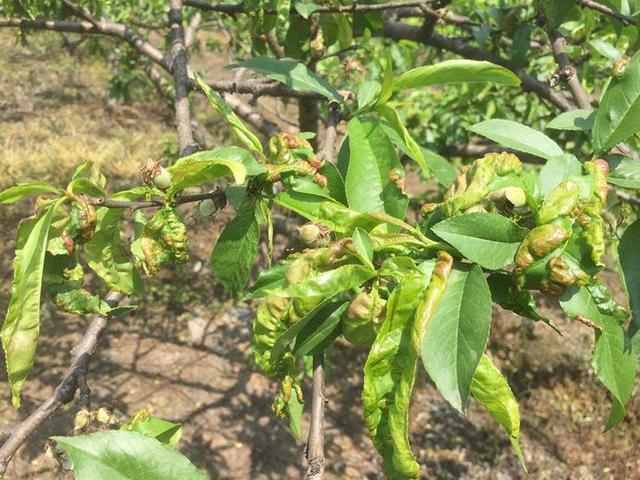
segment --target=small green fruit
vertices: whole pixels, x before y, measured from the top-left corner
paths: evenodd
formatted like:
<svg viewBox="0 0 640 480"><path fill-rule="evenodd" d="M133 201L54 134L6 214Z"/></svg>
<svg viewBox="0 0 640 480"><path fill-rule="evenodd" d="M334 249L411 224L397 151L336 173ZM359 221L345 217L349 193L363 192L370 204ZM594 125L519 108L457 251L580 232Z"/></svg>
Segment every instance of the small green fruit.
<svg viewBox="0 0 640 480"><path fill-rule="evenodd" d="M172 182L172 178L170 172L163 167L160 167L157 174L154 175L152 181L154 186L162 190L164 190L170 187Z"/></svg>

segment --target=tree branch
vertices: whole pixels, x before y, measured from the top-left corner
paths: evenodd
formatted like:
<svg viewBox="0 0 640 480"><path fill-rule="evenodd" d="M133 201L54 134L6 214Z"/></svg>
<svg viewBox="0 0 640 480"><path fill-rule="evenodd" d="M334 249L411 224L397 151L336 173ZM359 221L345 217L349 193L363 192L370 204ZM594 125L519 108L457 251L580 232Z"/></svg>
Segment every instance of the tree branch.
<svg viewBox="0 0 640 480"><path fill-rule="evenodd" d="M332 101L329 105L329 109L326 128L324 138L324 142L322 154L322 160L332 163L335 163L335 144L337 136L337 126L339 115L339 105Z"/></svg>
<svg viewBox="0 0 640 480"><path fill-rule="evenodd" d="M313 372L312 401L310 427L308 439L306 456L308 461L308 466L305 478L308 480L322 480L324 472L324 427L323 423L324 417L324 407L326 399L325 395L324 376L324 354L320 353L313 356Z"/></svg>
<svg viewBox="0 0 640 480"><path fill-rule="evenodd" d="M366 4L355 2L353 4L344 6L324 6L320 5L312 14L340 13L367 12L380 11L425 5L437 3L437 0L417 0L419 1L392 2L373 4ZM185 0L183 5L194 7L202 10L233 15L242 13L246 13L242 3L236 4L214 3L204 0ZM272 14L277 13L272 9L265 9L264 14Z"/></svg>
<svg viewBox="0 0 640 480"><path fill-rule="evenodd" d="M73 400L78 386L78 378L86 368L86 363L91 356L102 333L108 324L110 318L97 315L92 315L88 329L82 338L72 351L73 357L71 364L64 377L51 396L46 399L38 408L12 430L10 435L0 448L0 478L5 474L8 464L18 449L60 406ZM117 292L110 292L105 299L112 306L117 305L123 296Z"/></svg>
<svg viewBox="0 0 640 480"><path fill-rule="evenodd" d="M146 201L123 201L104 198L89 198L89 204L109 208L122 208L135 210L165 206L165 201L158 199L154 199ZM214 190L203 193L177 196L172 203L176 205L184 204L202 201L206 199L210 199L222 209L226 203L226 197L224 191L219 187Z"/></svg>
<svg viewBox="0 0 640 480"><path fill-rule="evenodd" d="M566 52L566 40L558 30L554 30L550 35L554 57L560 68L559 73L560 78L566 82L573 98L579 108L586 109L591 109L591 103L588 95L582 85L578 76L576 68L572 64Z"/></svg>
<svg viewBox="0 0 640 480"><path fill-rule="evenodd" d="M455 53L465 58L490 61L513 71L520 78L523 91L531 91L540 97L549 101L564 111L572 110L573 106L571 101L565 96L555 91L542 82L529 75L522 69L517 67L510 62L494 54L469 45L462 38L446 37L433 33L425 35L420 26L413 26L399 22L385 21L383 27L383 35L394 40L411 40Z"/></svg>
<svg viewBox="0 0 640 480"><path fill-rule="evenodd" d="M624 26L633 25L639 25L640 23L637 19L624 15L601 3L591 0L577 0L577 3L585 7L601 13L608 16L612 17L620 21Z"/></svg>
<svg viewBox="0 0 640 480"><path fill-rule="evenodd" d="M171 69L174 77L175 93L175 113L180 150L180 157L186 156L198 150L199 146L195 143L191 126L191 120L188 94L190 89L187 65L187 58L182 17L182 0L170 0L170 8L168 16L169 20L171 43Z"/></svg>

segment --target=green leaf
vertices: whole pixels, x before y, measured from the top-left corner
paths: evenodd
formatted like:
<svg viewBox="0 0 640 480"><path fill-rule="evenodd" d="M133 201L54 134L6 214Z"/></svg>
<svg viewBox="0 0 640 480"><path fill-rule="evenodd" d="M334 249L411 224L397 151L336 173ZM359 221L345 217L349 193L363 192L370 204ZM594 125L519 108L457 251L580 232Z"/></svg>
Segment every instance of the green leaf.
<svg viewBox="0 0 640 480"><path fill-rule="evenodd" d="M404 73L398 77L395 83L396 90L402 90L410 88L418 88L433 85L464 83L490 83L516 86L520 84L520 79L515 73L501 66L485 61L480 61L461 59L444 61L433 65L419 67Z"/></svg>
<svg viewBox="0 0 640 480"><path fill-rule="evenodd" d="M174 194L188 187L197 185L230 175L233 176L236 183L240 184L244 183L247 173L247 169L244 164L238 160L238 155L241 155L242 149L228 147L207 151L203 151L197 152L189 156L180 158L168 169L172 177L172 183L170 189L170 194Z"/></svg>
<svg viewBox="0 0 640 480"><path fill-rule="evenodd" d="M263 159L264 153L262 145L257 137L252 133L249 130L226 103L220 94L212 89L198 76L196 76L196 81L198 85L203 91L209 100L212 106L223 118L230 126L234 134L249 150L257 154Z"/></svg>
<svg viewBox="0 0 640 480"><path fill-rule="evenodd" d="M388 51L387 55L384 70L382 83L380 92L379 97L377 101L378 105L383 105L390 99L392 95L394 90L393 67L393 60L391 55Z"/></svg>
<svg viewBox="0 0 640 480"><path fill-rule="evenodd" d="M278 194L275 198L275 202L292 211L297 213L315 223L320 223L329 227L337 233L345 233L345 229L349 222L358 216L358 212L352 210L337 202L326 199L328 198L292 191L285 191Z"/></svg>
<svg viewBox="0 0 640 480"><path fill-rule="evenodd" d="M594 151L598 153L611 148L635 134L640 130L640 52L636 52L619 76L613 77L606 91L601 100L594 123L592 136Z"/></svg>
<svg viewBox="0 0 640 480"><path fill-rule="evenodd" d="M182 424L176 424L153 416L143 415L139 416L134 415L130 422L121 426L119 430L126 431L132 431L140 433L148 437L153 438L164 444L167 444L175 447L181 438L183 429Z"/></svg>
<svg viewBox="0 0 640 480"><path fill-rule="evenodd" d="M491 318L491 294L481 268L477 265L458 264L452 271L449 277L447 287L436 309L435 314L427 325L421 349L422 361L429 375L447 401L458 410L463 411L466 407L473 377L487 342Z"/></svg>
<svg viewBox="0 0 640 480"><path fill-rule="evenodd" d="M325 162L318 172L327 179L327 187L330 197L334 200L346 206L347 202L344 183L342 176L334 163Z"/></svg>
<svg viewBox="0 0 640 480"><path fill-rule="evenodd" d="M503 146L519 151L531 154L542 158L549 159L563 153L562 149L551 139L542 133L519 123L508 120L498 119L491 119L475 124L468 128L471 131L488 138Z"/></svg>
<svg viewBox="0 0 640 480"><path fill-rule="evenodd" d="M292 433L295 438L302 441L302 436L301 421L304 407L304 403L299 400L297 395L294 391L290 397L289 401L287 404L287 415L289 419L289 426Z"/></svg>
<svg viewBox="0 0 640 480"><path fill-rule="evenodd" d="M625 333L619 322L614 318L601 312L598 308L596 301L585 287L571 287L560 298L560 304L566 314L572 318L580 316L590 320L600 327L600 330L596 330L596 341L592 358L592 365L598 378L613 395L613 406L605 430L612 428L624 418L624 407L631 396L634 387L637 364L637 354L625 346Z"/></svg>
<svg viewBox="0 0 640 480"><path fill-rule="evenodd" d="M367 267L374 269L373 262L372 264L373 256L373 245L368 233L360 228L356 228L352 236L353 244L359 257Z"/></svg>
<svg viewBox="0 0 640 480"><path fill-rule="evenodd" d="M541 169L539 176L543 192L545 197L553 190L564 180L570 177L581 174L582 170L582 165L574 155L570 154L563 154L549 159Z"/></svg>
<svg viewBox="0 0 640 480"><path fill-rule="evenodd" d="M449 188L454 182L459 172L448 160L431 150L423 149L424 158L427 165L434 174L437 181L445 188Z"/></svg>
<svg viewBox="0 0 640 480"><path fill-rule="evenodd" d="M279 262L270 268L261 271L256 281L249 291L248 295L244 297L245 301L262 296L262 292L267 290L285 286L286 284L286 273L293 260L294 259L288 258Z"/></svg>
<svg viewBox="0 0 640 480"><path fill-rule="evenodd" d="M126 209L106 208L97 209L97 221L95 234L84 246L85 257L89 266L105 283L109 288L120 292L126 295L139 294L142 289L142 283L138 272L132 263L129 255L122 245L120 234L120 220ZM145 191L141 188L137 188L115 194L110 199L132 201L142 196Z"/></svg>
<svg viewBox="0 0 640 480"><path fill-rule="evenodd" d="M577 131L587 131L591 130L596 115L594 111L583 109L577 109L566 112L564 112L552 119L545 127L544 129Z"/></svg>
<svg viewBox="0 0 640 480"><path fill-rule="evenodd" d="M499 214L478 212L459 215L445 219L432 227L433 232L458 250L462 255L485 268L492 269L498 269L512 263L517 249L529 230L519 226L511 220Z"/></svg>
<svg viewBox="0 0 640 480"><path fill-rule="evenodd" d="M290 18L291 0L277 0L276 5L276 36L280 44L283 44L285 42L287 34L290 24Z"/></svg>
<svg viewBox="0 0 640 480"><path fill-rule="evenodd" d="M357 111L359 113L363 112L371 108L377 103L381 89L381 85L379 82L372 80L368 80L361 83L358 87L356 95L358 108Z"/></svg>
<svg viewBox="0 0 640 480"><path fill-rule="evenodd" d="M393 132L389 139L393 143L408 156L418 163L425 177L429 177L431 171L425 160L423 150L411 135L395 110L387 106L382 105L377 107L376 111L388 122L383 127L386 134L390 128Z"/></svg>
<svg viewBox="0 0 640 480"><path fill-rule="evenodd" d="M171 447L140 433L113 430L75 437L51 437L59 447L68 453L73 463L73 468L76 480L176 480L207 480L206 476L191 463L188 459Z"/></svg>
<svg viewBox="0 0 640 480"><path fill-rule="evenodd" d="M290 59L277 59L266 57L254 57L241 62L236 66L247 68L265 76L280 82L295 90L302 91L310 91L318 93L326 97L331 100L341 102L343 99L336 89L324 79L320 77L305 66L297 61Z"/></svg>
<svg viewBox="0 0 640 480"><path fill-rule="evenodd" d="M105 195L104 191L89 179L81 177L73 180L69 183L68 187L68 191L78 195L80 194L84 194L95 197L102 197Z"/></svg>
<svg viewBox="0 0 640 480"><path fill-rule="evenodd" d="M9 204L17 202L28 196L39 195L49 193L60 195L63 191L45 182L31 182L29 183L20 183L15 186L0 192L0 204Z"/></svg>
<svg viewBox="0 0 640 480"><path fill-rule="evenodd" d="M44 209L35 217L22 222L19 226L14 263L14 275L8 309L0 334L5 355L7 372L12 392L12 403L17 409L20 405L20 394L33 365L38 342L40 322L40 300L45 256L49 231L53 217L60 206L65 202L67 198L60 198Z"/></svg>
<svg viewBox="0 0 640 480"><path fill-rule="evenodd" d="M319 313L314 316L305 326L296 337L296 341L293 353L298 356L314 355L327 344L327 340L332 341L339 333L339 326L342 315L349 305L348 301L330 303Z"/></svg>
<svg viewBox="0 0 640 480"><path fill-rule="evenodd" d="M256 204L252 202L247 202L241 208L237 216L227 224L219 237L210 257L210 262L213 273L223 284L226 290L235 294L244 288L249 279L253 262L257 254L260 233L260 229L256 214Z"/></svg>
<svg viewBox="0 0 640 480"><path fill-rule="evenodd" d="M345 182L346 195L350 208L362 212L385 212L398 218L404 218L409 199L391 179L392 175L404 176L403 168L397 157L393 146L376 120L354 118L348 124L350 157Z"/></svg>
<svg viewBox="0 0 640 480"><path fill-rule="evenodd" d="M301 1L294 1L294 8L304 19L308 19L310 15L318 9L317 5L313 3L308 3Z"/></svg>
<svg viewBox="0 0 640 480"><path fill-rule="evenodd" d="M362 393L365 421L374 445L384 458L384 469L387 476L396 479L413 479L419 476L420 468L412 452L408 439L408 419L411 392L415 379L418 351L410 340L415 311L428 282L428 276L413 273L403 277L399 284L392 292L386 307L386 317L369 352L364 368L364 383Z"/></svg>
<svg viewBox="0 0 640 480"><path fill-rule="evenodd" d="M636 220L633 224L628 227L624 233L619 243L618 249L618 253L620 265L632 314L632 319L629 328L629 332L636 344L637 333L640 329L640 255L638 255L638 245L640 242L640 220Z"/></svg>
<svg viewBox="0 0 640 480"><path fill-rule="evenodd" d="M526 473L527 470L519 442L520 424L520 417L518 403L506 379L487 355L483 354L473 377L471 385L471 394L488 412L495 421L504 428L521 463Z"/></svg>
<svg viewBox="0 0 640 480"><path fill-rule="evenodd" d="M640 162L631 158L619 155L610 155L608 158L611 170L607 178L607 181L612 184L620 187L634 189L640 189Z"/></svg>
<svg viewBox="0 0 640 480"><path fill-rule="evenodd" d="M301 297L309 297L316 296L329 297L341 292L346 291L359 286L376 275L376 271L361 265L354 265L350 264L343 266L306 277L303 281L286 287L266 290L261 296L273 296L294 298Z"/></svg>

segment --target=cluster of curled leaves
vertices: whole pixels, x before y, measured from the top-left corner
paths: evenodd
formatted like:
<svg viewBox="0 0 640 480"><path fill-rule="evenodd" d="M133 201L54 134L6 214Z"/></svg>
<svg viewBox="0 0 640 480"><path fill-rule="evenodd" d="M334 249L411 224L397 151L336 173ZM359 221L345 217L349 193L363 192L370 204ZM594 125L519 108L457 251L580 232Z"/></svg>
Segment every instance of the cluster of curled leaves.
<svg viewBox="0 0 640 480"><path fill-rule="evenodd" d="M613 406L607 429L621 421L634 384L636 357L625 346L622 322L629 316L595 275L602 269L609 227L602 216L607 196L608 164L601 160L584 162L578 171L564 177L526 171L515 154L488 154L463 169L440 202L422 206L423 220L415 227L385 212L359 213L330 199L314 199L290 192L280 200L315 221L300 228L300 238L310 246L260 274L249 298L262 298L253 327L253 346L256 362L264 372L282 383L273 407L276 415L288 416L293 432L299 436L299 418L303 407L300 383L304 370L304 357L320 353L337 337L368 350L362 394L365 420L374 444L384 458L385 473L391 478L418 478L420 469L408 442L408 412L419 359L444 397L457 409L463 411L472 395L507 432L519 457L523 459L518 441L520 419L517 403L503 375L484 352L489 334L492 302L521 315L556 326L537 312L533 291L559 299L568 315L592 320L596 337L592 364L600 381L611 391Z"/></svg>

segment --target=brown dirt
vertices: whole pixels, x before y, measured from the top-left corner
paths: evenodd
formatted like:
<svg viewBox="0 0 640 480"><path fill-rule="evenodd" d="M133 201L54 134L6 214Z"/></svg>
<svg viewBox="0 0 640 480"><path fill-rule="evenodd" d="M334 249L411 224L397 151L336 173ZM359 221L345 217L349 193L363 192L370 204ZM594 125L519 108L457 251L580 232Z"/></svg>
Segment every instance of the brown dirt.
<svg viewBox="0 0 640 480"><path fill-rule="evenodd" d="M91 366L92 407L108 406L128 415L147 406L158 416L185 424L180 450L214 479L262 479L301 478L304 445L292 438L284 423L272 417L270 407L276 386L253 368L249 346L252 306L225 301L205 264L219 227L214 224L193 223L192 263L172 269L148 285L138 311L126 318L113 321ZM4 145L0 189L20 178L45 178L59 182L79 160L94 159L122 186L134 183L139 161L163 155L163 139L172 131L165 108L143 100L129 107L109 106L103 95L105 66L87 57L72 57L60 52L52 37L28 47L15 46L9 36L0 36L1 68L22 80L18 87L5 77L0 96L0 139ZM636 396L629 404L627 421L610 433L601 433L610 406L606 394L599 385L588 362L593 337L586 328L564 319L554 305L542 306L564 330L564 338L543 326L496 309L489 349L509 380L520 402L525 455L532 479L640 479L640 462L635 451L640 433L638 418L640 403ZM472 402L466 416L453 411L422 373L417 383L411 413L411 441L425 469L424 478L451 479L512 479L525 478L502 431ZM365 431L359 399L364 353L339 344L330 353L326 438L327 478L379 479L381 463ZM15 424L51 393L66 368L70 350L87 325L85 319L58 314L48 302L43 305L42 334L36 366L26 387L21 411L11 408L3 364L0 369L0 431ZM71 432L75 403L60 410L16 455L5 478L44 479L66 478L46 449L47 437ZM29 213L29 205L0 208L0 312L7 310L14 230L20 217ZM88 145L80 159L58 146L62 137L68 145ZM41 85L65 95L54 98L37 94ZM133 124L121 112L137 111ZM105 145L112 147L111 160L102 154ZM28 100L34 103L27 113L20 113ZM81 76L67 74L81 69L89 74ZM67 115L56 116L64 104ZM46 118L59 123L46 126Z"/></svg>

